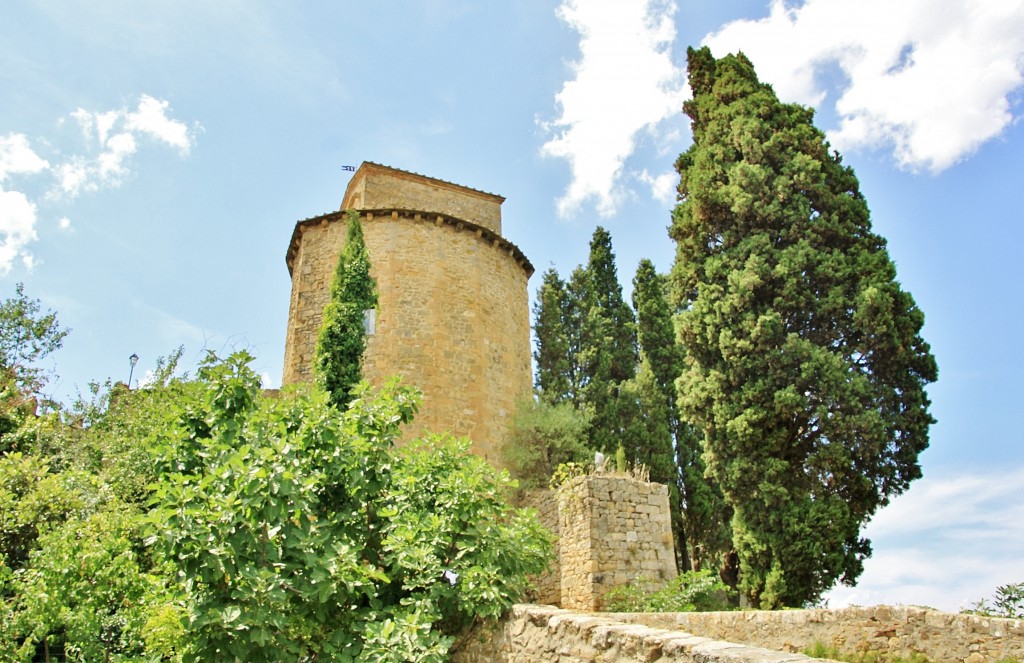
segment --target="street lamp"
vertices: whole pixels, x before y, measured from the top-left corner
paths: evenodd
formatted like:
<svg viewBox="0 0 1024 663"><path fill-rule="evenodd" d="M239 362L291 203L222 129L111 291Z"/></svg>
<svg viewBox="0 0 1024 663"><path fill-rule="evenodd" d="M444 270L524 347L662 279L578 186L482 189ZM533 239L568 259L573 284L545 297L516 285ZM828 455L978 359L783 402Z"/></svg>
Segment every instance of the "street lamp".
<svg viewBox="0 0 1024 663"><path fill-rule="evenodd" d="M135 367L140 357L135 353L130 355L129 360L131 368L128 383L129 390L131 387L131 382L134 370Z"/></svg>

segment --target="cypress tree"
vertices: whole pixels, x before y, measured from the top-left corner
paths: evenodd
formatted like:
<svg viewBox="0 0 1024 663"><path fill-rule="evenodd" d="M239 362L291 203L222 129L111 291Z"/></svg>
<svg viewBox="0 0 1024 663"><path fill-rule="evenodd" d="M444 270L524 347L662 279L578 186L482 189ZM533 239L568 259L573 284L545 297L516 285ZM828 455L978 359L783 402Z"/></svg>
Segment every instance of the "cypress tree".
<svg viewBox="0 0 1024 663"><path fill-rule="evenodd" d="M332 401L340 410L346 408L351 399L350 391L361 379L362 358L366 345L366 311L375 310L378 302L376 284L370 273L370 262L364 241L359 214L353 210L346 215L347 234L330 287L330 299L325 307L314 354L314 373L317 383L329 393Z"/></svg>
<svg viewBox="0 0 1024 663"><path fill-rule="evenodd" d="M723 567L731 546L729 523L731 512L711 479L705 476L705 466L701 456L700 439L693 427L680 418L677 402L676 381L683 371L685 349L677 342L665 276L657 274L652 261L645 259L639 263L633 282L633 306L636 312L637 330L641 361L637 382L643 378L652 380L659 396L657 402L649 402L644 409L644 418L662 417L668 437L667 445L652 426L645 443L652 446L648 454L652 480L669 484L674 505L673 524L679 566L682 570ZM672 468L672 473L656 472L655 468L667 463L659 458L665 455Z"/></svg>
<svg viewBox="0 0 1024 663"><path fill-rule="evenodd" d="M877 510L921 475L917 457L927 447L930 417L925 385L937 378L936 363L920 334L924 318L911 296L900 288L884 239L872 232L868 209L855 176L812 124L813 110L779 102L769 85L759 83L751 62L742 53L716 60L707 48L687 52L693 97L683 108L692 121L694 144L678 158L681 201L674 211L670 234L678 245L673 277L678 301L680 338L687 351L686 367L679 382L683 416L701 426L707 467L733 509L733 539L739 558L742 588L756 606L800 605L818 598L838 581L854 584L871 549L859 529Z"/></svg>
<svg viewBox="0 0 1024 663"><path fill-rule="evenodd" d="M634 408L628 402L629 396L622 393L622 383L634 377L638 361L635 319L632 311L623 299L609 233L599 226L593 234L587 267L582 275L580 365L583 376L581 383L583 400L593 413L591 443L595 449L608 453L614 451L620 443L628 444L624 439L629 429L629 422L625 419Z"/></svg>
<svg viewBox="0 0 1024 663"><path fill-rule="evenodd" d="M570 399L570 372L571 358L569 354L569 341L564 318L567 306L567 295L565 284L560 278L556 270L552 267L543 274L543 278L533 310L534 316L534 333L536 340L535 350L533 355L536 363L535 387L542 400L553 405Z"/></svg>

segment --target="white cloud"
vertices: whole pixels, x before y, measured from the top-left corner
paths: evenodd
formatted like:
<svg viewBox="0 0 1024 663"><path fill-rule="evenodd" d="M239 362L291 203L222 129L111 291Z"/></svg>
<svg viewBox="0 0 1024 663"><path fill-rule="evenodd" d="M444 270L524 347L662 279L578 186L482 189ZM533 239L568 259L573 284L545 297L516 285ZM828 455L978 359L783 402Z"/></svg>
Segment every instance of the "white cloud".
<svg viewBox="0 0 1024 663"><path fill-rule="evenodd" d="M49 163L34 152L29 145L28 140L23 134L9 134L5 136L0 136L0 182L5 181L10 174L32 174L37 173L48 168Z"/></svg>
<svg viewBox="0 0 1024 663"><path fill-rule="evenodd" d="M1003 131L1014 120L1008 96L1024 83L1024 0L907 0L897 3L875 0L851 3L840 0L808 0L790 9L784 0L773 0L769 17L757 21L739 20L704 38L717 57L740 49L752 59L762 79L772 84L781 99L819 106L830 97L823 74L835 66L846 79L834 106L840 125L829 133L829 140L840 150L882 147L891 148L899 165L911 169L925 168L935 172L948 168Z"/></svg>
<svg viewBox="0 0 1024 663"><path fill-rule="evenodd" d="M83 193L120 185L130 171L131 159L138 152L140 140L144 138L176 148L182 156L187 155L194 142L194 133L183 123L168 116L169 102L142 94L134 111L126 108L97 112L80 108L69 114L80 126L88 148L85 155L66 150L71 156L53 165L32 150L26 135L13 133L0 137L0 183L5 183L13 175L33 175L45 172L56 178L56 186L47 198L74 198ZM0 187L0 276L6 275L18 259L29 270L35 265L34 257L25 247L36 239L37 206L24 192ZM64 216L58 222L59 231L70 230L70 221Z"/></svg>
<svg viewBox="0 0 1024 663"><path fill-rule="evenodd" d="M20 259L30 270L33 264L31 255L25 248L28 243L37 239L35 228L37 218L36 207L23 193L16 191L6 191L0 188L0 276L6 275L11 269L15 260Z"/></svg>
<svg viewBox="0 0 1024 663"><path fill-rule="evenodd" d="M120 133L113 136L106 141L106 150L97 157L97 170L99 179L110 182L115 182L127 172L126 161L137 150L136 141L130 133Z"/></svg>
<svg viewBox="0 0 1024 663"><path fill-rule="evenodd" d="M865 571L855 588L840 587L830 592L830 606L889 604L923 605L953 611L964 608L983 598L990 598L996 586L1024 581L1024 557L1019 553L1024 547L1024 504L1019 500L1020 486L1024 484L1024 467L995 473L926 477L914 483L909 491L880 511L864 531L872 541L876 553L865 564Z"/></svg>
<svg viewBox="0 0 1024 663"><path fill-rule="evenodd" d="M677 196L677 186L679 182L679 175L674 171L670 171L653 177L645 168L637 177L642 182L650 186L652 195L654 199L664 203L675 203Z"/></svg>
<svg viewBox="0 0 1024 663"><path fill-rule="evenodd" d="M187 155L195 141L194 133L183 123L168 116L169 102L142 94L135 110L124 108L107 111L90 111L80 108L69 114L79 125L87 141L98 146L100 152L89 157L74 156L56 167L59 184L58 194L75 197L84 192L119 186L129 171L130 159L138 150L139 139L145 137L178 149L180 154Z"/></svg>
<svg viewBox="0 0 1024 663"><path fill-rule="evenodd" d="M93 191L99 188L95 182L90 181L89 167L85 159L81 157L73 157L66 162L58 165L55 170L61 192L71 197L76 197L84 190Z"/></svg>
<svg viewBox="0 0 1024 663"><path fill-rule="evenodd" d="M625 162L635 150L637 133L644 129L652 129L664 119L676 116L687 93L684 71L674 65L671 50L676 34L673 19L676 8L674 3L661 0L622 0L610 3L597 0L564 0L557 11L558 16L580 34L580 59L572 65L575 77L565 83L555 99L562 112L557 119L543 126L552 136L541 148L542 155L566 159L571 168L571 183L557 202L558 214L564 217L574 214L585 201L594 199L599 215L607 217L613 215L626 190L622 182Z"/></svg>
<svg viewBox="0 0 1024 663"><path fill-rule="evenodd" d="M37 238L35 227L37 219L37 207L21 192L0 188L0 276L6 275L12 268L15 261L19 259L30 270L34 263L32 255L24 248ZM0 137L0 183L5 182L10 175L25 174L35 174L49 167L48 162L35 153L29 145L28 139L23 134L10 134Z"/></svg>
<svg viewBox="0 0 1024 663"><path fill-rule="evenodd" d="M188 153L194 142L194 137L185 124L181 122L168 117L169 101L161 100L142 94L137 110L126 114L126 128L130 131L134 131L148 135L171 146L178 148L183 155Z"/></svg>

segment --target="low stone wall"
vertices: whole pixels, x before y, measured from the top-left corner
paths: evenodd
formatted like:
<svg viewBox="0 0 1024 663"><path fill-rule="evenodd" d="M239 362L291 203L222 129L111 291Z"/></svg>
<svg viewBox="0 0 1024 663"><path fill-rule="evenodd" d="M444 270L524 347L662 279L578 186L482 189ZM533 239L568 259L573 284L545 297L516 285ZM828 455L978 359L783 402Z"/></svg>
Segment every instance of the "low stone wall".
<svg viewBox="0 0 1024 663"><path fill-rule="evenodd" d="M604 663L773 663L818 661L798 653L818 641L848 653L871 653L908 658L914 653L922 654L932 663L982 663L1009 660L1024 661L1024 620L996 619L906 607L851 608L834 610L754 611L710 613L580 613L547 606L516 604L505 620L493 628L481 630L465 641L452 658L454 663L568 663L600 661Z"/></svg>
<svg viewBox="0 0 1024 663"><path fill-rule="evenodd" d="M452 658L453 663L579 663L599 661L603 663L765 663L808 662L818 660L799 654L787 654L755 647L718 641L681 632L623 623L602 615L578 613L547 606L516 605L503 623L491 630L479 632L462 645Z"/></svg>
<svg viewBox="0 0 1024 663"><path fill-rule="evenodd" d="M1024 620L1003 619L942 612L923 608L877 606L827 610L752 611L705 613L655 613L607 614L608 618L623 622L682 631L784 651L801 651L819 642L850 654L871 653L908 658L915 653L922 654L935 663L983 663L1008 658L1024 662Z"/></svg>

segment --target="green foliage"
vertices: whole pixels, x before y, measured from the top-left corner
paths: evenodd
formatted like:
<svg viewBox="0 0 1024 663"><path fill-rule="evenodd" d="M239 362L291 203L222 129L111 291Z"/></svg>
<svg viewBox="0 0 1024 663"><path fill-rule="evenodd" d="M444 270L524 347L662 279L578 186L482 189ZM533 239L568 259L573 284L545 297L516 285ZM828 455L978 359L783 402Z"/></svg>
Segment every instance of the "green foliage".
<svg viewBox="0 0 1024 663"><path fill-rule="evenodd" d="M566 285L559 277L556 269L550 268L544 274L533 309L534 317L533 331L537 341L533 357L536 363L535 387L542 400L550 404L559 404L565 402L579 403L578 385L580 377L577 354L571 349L578 344L578 323Z"/></svg>
<svg viewBox="0 0 1024 663"><path fill-rule="evenodd" d="M679 337L687 352L686 367L678 383L682 416L701 428L707 469L733 509L732 528L745 593L758 606L801 605L818 597L840 580L851 585L861 573L871 545L859 535L862 523L921 474L917 456L928 445L929 401L923 387L938 377L935 361L920 334L924 318L911 296L900 288L883 239L871 231L868 210L855 176L814 127L810 109L779 102L769 86L759 82L750 61L741 55L715 60L707 48L689 51L690 82L695 96L683 106L692 121L694 145L677 159L682 200L675 210L670 233L678 247L672 278L677 301Z"/></svg>
<svg viewBox="0 0 1024 663"><path fill-rule="evenodd" d="M109 489L91 474L73 470L57 473L52 472L46 459L15 452L0 457L0 558L9 570L19 570L25 566L32 550L37 547L40 535L48 529L69 519L83 519L103 508L113 497Z"/></svg>
<svg viewBox="0 0 1024 663"><path fill-rule="evenodd" d="M26 662L37 657L74 661L294 660L440 661L475 619L497 618L524 590L527 576L544 570L551 552L550 538L531 513L509 510L504 501L512 480L467 453L468 442L437 438L395 451L399 427L414 415L417 395L391 385L378 397L357 386L350 408L342 414L319 388L265 399L245 352L222 361L211 355L193 379L173 377L179 353L164 362L155 382L138 390L98 383L69 410L39 419L32 445L0 456L0 659Z"/></svg>
<svg viewBox="0 0 1024 663"><path fill-rule="evenodd" d="M630 425L639 414L635 401L630 395L622 393L622 385L635 374L637 361L636 328L633 312L623 299L615 265L610 235L598 226L591 241L588 265L575 269L568 283L562 282L554 268L546 271L534 309L537 371L536 384L541 399L553 404L569 402L591 414L589 444L592 449L611 453L623 438L631 433Z"/></svg>
<svg viewBox="0 0 1024 663"><path fill-rule="evenodd" d="M628 433L631 418L628 414L636 414L628 395L622 394L622 383L634 377L638 360L635 316L623 298L611 244L611 236L599 225L593 235L587 267L582 274L582 283L580 287L582 318L579 359L583 376L581 389L584 403L593 413L590 438L592 448L611 454Z"/></svg>
<svg viewBox="0 0 1024 663"><path fill-rule="evenodd" d="M42 314L40 302L25 297L23 283L15 285L15 296L0 302L0 369L11 377L19 390L25 393L36 393L46 383L46 371L35 364L60 347L70 330L61 329L55 313L48 311Z"/></svg>
<svg viewBox="0 0 1024 663"><path fill-rule="evenodd" d="M996 588L995 596L991 602L983 599L973 604L971 608L964 612L988 616L1018 619L1024 619L1024 582L1019 583L1003 585Z"/></svg>
<svg viewBox="0 0 1024 663"><path fill-rule="evenodd" d="M173 422L158 439L161 474L154 498L152 545L181 573L187 615L185 660L211 660L228 657L249 661L295 661L318 657L333 660L437 660L475 617L497 617L524 589L526 575L542 571L550 553L550 540L533 517L508 510L501 499L511 480L466 453L467 444L438 439L393 454L400 425L410 420L417 406L414 392L391 385L379 397L358 386L348 409L340 414L319 389L277 399L261 398L258 377L248 367L249 357L242 352L221 363L212 359L199 369L200 396L179 405Z"/></svg>
<svg viewBox="0 0 1024 663"><path fill-rule="evenodd" d="M604 606L607 611L616 612L682 612L731 610L730 589L709 570L683 572L675 578L657 589L652 588L652 583L644 577L638 578L626 585L612 589L604 596Z"/></svg>
<svg viewBox="0 0 1024 663"><path fill-rule="evenodd" d="M144 649L142 634L153 604L166 601L161 578L144 572L145 554L141 549L140 521L136 514L123 510L105 510L82 519L74 518L42 535L28 567L16 575L13 583L14 615L9 628L18 647L14 655L17 660L31 660L38 646L48 640L51 649L62 649L68 661L141 660Z"/></svg>
<svg viewBox="0 0 1024 663"><path fill-rule="evenodd" d="M350 211L346 217L347 237L342 249L330 289L330 299L323 312L323 318L314 353L314 371L316 382L330 394L331 401L342 410L352 398L351 391L361 379L361 363L366 344L365 312L376 308L378 301L375 281L370 274L370 260L365 244L358 212Z"/></svg>
<svg viewBox="0 0 1024 663"><path fill-rule="evenodd" d="M522 402L518 404L513 420L510 442L505 448L505 460L512 474L523 488L541 488L546 487L556 467L567 462L585 462L591 454L586 444L590 418L588 412L578 410L569 401L553 404L542 398Z"/></svg>
<svg viewBox="0 0 1024 663"><path fill-rule="evenodd" d="M572 462L558 464L552 474L548 485L552 490L556 490L573 479L590 474L594 469L592 464Z"/></svg>
<svg viewBox="0 0 1024 663"><path fill-rule="evenodd" d="M32 440L35 415L40 403L38 396L48 377L47 370L37 364L49 354L60 348L69 330L61 328L54 312L42 312L40 303L25 296L21 283L15 285L15 296L0 302L0 453L24 449Z"/></svg>

